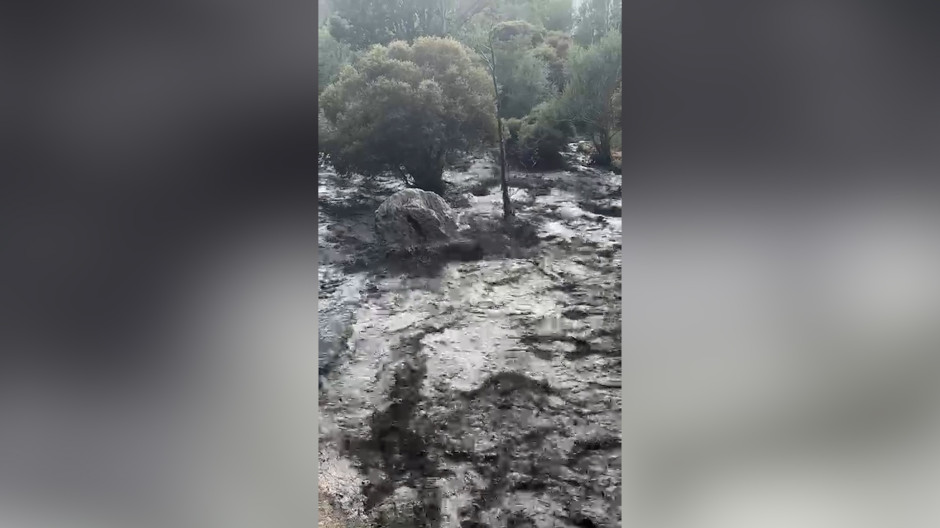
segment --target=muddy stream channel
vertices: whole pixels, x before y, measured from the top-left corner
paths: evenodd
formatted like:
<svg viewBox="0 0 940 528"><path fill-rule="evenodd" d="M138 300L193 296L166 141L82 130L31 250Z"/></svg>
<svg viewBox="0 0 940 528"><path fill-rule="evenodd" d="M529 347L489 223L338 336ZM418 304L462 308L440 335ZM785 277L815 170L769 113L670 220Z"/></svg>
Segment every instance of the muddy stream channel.
<svg viewBox="0 0 940 528"><path fill-rule="evenodd" d="M446 172L447 200L459 215L459 223L482 242L483 259L403 265L390 264L374 246L373 213L384 198L402 188L400 182L339 177L326 166L319 173L319 235L320 489L343 514L383 526L434 527L620 527L621 439L621 175L578 165L571 153L572 170L543 173L511 173L510 190L518 220L511 237L500 230L501 197L488 159L473 159L464 170Z"/></svg>

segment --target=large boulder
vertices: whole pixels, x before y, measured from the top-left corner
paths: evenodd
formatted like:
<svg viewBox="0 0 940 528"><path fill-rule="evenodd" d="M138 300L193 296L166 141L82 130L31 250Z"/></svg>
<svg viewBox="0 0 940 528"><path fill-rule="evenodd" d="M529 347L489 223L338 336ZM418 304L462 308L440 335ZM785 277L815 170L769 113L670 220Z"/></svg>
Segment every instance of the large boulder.
<svg viewBox="0 0 940 528"><path fill-rule="evenodd" d="M380 239L388 249L410 251L415 249L439 246L451 242L457 234L458 226L454 210L436 193L415 189L407 189L395 193L383 202L375 213L376 228Z"/></svg>

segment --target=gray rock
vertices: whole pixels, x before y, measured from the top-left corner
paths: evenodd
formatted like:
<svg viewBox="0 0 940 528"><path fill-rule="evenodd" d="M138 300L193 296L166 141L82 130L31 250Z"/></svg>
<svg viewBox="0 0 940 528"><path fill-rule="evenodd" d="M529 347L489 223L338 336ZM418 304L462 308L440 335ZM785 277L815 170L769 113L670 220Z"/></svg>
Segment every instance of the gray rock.
<svg viewBox="0 0 940 528"><path fill-rule="evenodd" d="M426 248L450 242L457 233L458 229L455 213L442 197L434 193L417 189L405 189L394 194L384 201L375 212L376 229L380 240L388 249L408 251L421 248Z"/></svg>
<svg viewBox="0 0 940 528"><path fill-rule="evenodd" d="M395 490L393 494L375 508L376 517L381 526L386 526L390 528L413 528L421 524L419 504L420 500L417 491L408 487L400 487Z"/></svg>

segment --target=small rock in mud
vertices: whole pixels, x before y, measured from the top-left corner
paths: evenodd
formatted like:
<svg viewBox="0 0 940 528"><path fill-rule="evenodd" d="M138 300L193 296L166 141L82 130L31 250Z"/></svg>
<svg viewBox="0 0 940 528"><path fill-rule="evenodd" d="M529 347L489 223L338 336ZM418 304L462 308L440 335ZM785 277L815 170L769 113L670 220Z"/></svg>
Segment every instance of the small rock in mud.
<svg viewBox="0 0 940 528"><path fill-rule="evenodd" d="M534 195L525 189L520 189L514 192L512 196L512 200L514 203L525 204L531 204L535 202L536 198Z"/></svg>
<svg viewBox="0 0 940 528"><path fill-rule="evenodd" d="M409 487L400 487L394 491L393 495L376 507L376 514L381 526L408 528L419 526L424 521L416 516L418 500L418 493L413 489Z"/></svg>

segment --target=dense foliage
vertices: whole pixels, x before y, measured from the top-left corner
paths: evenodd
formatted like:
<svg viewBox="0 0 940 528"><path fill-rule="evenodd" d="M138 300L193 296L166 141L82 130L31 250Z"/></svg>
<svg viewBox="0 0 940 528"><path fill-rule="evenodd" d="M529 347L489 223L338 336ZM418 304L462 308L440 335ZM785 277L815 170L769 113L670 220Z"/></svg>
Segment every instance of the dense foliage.
<svg viewBox="0 0 940 528"><path fill-rule="evenodd" d="M318 93L322 93L326 86L330 84L337 78L342 66L350 62L352 58L352 52L349 46L336 40L329 32L321 28L318 32Z"/></svg>
<svg viewBox="0 0 940 528"><path fill-rule="evenodd" d="M506 119L506 126L509 133L507 140L507 152L513 162L526 169L554 169L563 166L562 150L569 141L573 132L567 122L562 111L556 101L540 104L534 111L523 119Z"/></svg>
<svg viewBox="0 0 940 528"><path fill-rule="evenodd" d="M329 30L334 38L349 45L354 49L365 49L374 44L387 44L396 40L412 42L420 36L443 35L446 31L446 23L450 6L450 0L343 0L335 2L335 14L329 19Z"/></svg>
<svg viewBox="0 0 940 528"><path fill-rule="evenodd" d="M549 99L553 93L549 65L540 55L537 47L543 42L544 32L524 21L510 21L498 24L492 30L492 40L489 44L494 48L496 75L499 87L499 100L500 116L504 118L520 118L526 116L537 105Z"/></svg>
<svg viewBox="0 0 940 528"><path fill-rule="evenodd" d="M504 0L498 1L483 2L484 6L478 12L491 20L522 20L539 27L551 30L567 32L572 28L574 21L574 9L572 0Z"/></svg>
<svg viewBox="0 0 940 528"><path fill-rule="evenodd" d="M572 43L571 37L564 33L558 32L550 32L545 35L543 42L534 50L534 54L543 61L544 61L547 67L547 77L556 93L561 93L567 82L568 73L567 69L568 53Z"/></svg>
<svg viewBox="0 0 940 528"><path fill-rule="evenodd" d="M506 159L512 165L529 169L551 169L563 165L562 151L574 139L589 139L594 145L594 162L609 165L619 149L621 98L621 0L454 0L330 0L330 17L320 31L318 65L321 114L321 152L329 156L338 170L374 174L389 171L422 188L442 191L441 176L445 163L457 161L463 154L480 146L497 147L497 122L502 123Z"/></svg>
<svg viewBox="0 0 940 528"><path fill-rule="evenodd" d="M575 18L575 24L573 36L576 43L582 46L592 46L596 44L611 31L620 31L621 26L622 0L582 0Z"/></svg>
<svg viewBox="0 0 940 528"><path fill-rule="evenodd" d="M383 46L375 46L352 65L344 68L338 79L323 92L319 102L327 123L321 128L321 148L340 172L352 171L369 175L390 172L396 173L410 184L439 193L443 191L442 174L446 157L454 151L466 151L494 139L493 90L486 72L471 61L469 50L453 39L421 37L412 45L399 41Z"/></svg>
<svg viewBox="0 0 940 528"><path fill-rule="evenodd" d="M619 113L615 114L616 109L620 109L621 63L621 39L619 33L609 33L593 47L575 49L570 58L571 78L561 98L561 103L565 113L578 130L586 135L593 141L596 152L596 161L601 164L609 164L611 160L611 138L619 124Z"/></svg>

